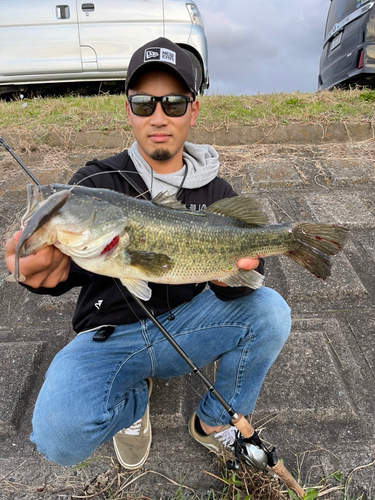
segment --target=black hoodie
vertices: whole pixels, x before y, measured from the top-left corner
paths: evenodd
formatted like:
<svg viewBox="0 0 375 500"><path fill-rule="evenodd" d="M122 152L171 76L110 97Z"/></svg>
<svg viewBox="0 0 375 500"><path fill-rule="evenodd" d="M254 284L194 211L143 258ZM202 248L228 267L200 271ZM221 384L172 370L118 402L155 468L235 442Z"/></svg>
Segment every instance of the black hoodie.
<svg viewBox="0 0 375 500"><path fill-rule="evenodd" d="M132 323L145 318L145 314L134 301L126 289L119 280L85 271L72 261L68 279L51 289L41 287L37 289L27 288L34 293L56 296L60 295L75 287L82 287L80 292L72 322L74 330L78 333L84 331L91 330L104 325L118 325ZM135 167L127 152L127 151L101 161L95 160L89 162L73 176L69 184L75 184L85 178L80 184L90 187L111 189L134 197L142 194L148 199L147 187ZM157 316L169 311L182 303L190 301L205 288L206 284L169 285L149 283L152 293L152 298L146 303L153 314ZM219 199L236 196L236 194L226 181L218 177L206 185L196 189L181 189L177 196L182 203L192 210L199 210L208 206ZM231 300L252 293L253 290L247 287L222 287L209 283L210 287L220 300ZM263 260L261 259L257 271L263 274Z"/></svg>

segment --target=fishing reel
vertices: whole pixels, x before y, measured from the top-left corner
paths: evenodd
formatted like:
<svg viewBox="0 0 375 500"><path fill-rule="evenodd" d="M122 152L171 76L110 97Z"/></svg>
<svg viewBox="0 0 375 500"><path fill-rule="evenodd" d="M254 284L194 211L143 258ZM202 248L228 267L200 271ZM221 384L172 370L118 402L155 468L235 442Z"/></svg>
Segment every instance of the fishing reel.
<svg viewBox="0 0 375 500"><path fill-rule="evenodd" d="M234 453L234 461L228 460L226 465L229 470L238 470L240 466L240 462L242 462L246 465L264 471L268 470L268 467L272 467L276 465L278 461L274 447L269 450L267 448L260 439L258 434L255 432L248 438L244 438L239 431L237 431L235 442L233 443Z"/></svg>

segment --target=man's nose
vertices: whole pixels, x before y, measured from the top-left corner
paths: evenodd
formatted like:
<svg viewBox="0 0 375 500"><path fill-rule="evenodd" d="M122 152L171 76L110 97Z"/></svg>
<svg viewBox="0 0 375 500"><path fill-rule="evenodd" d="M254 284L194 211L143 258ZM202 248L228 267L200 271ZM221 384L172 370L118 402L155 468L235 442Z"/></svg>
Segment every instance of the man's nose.
<svg viewBox="0 0 375 500"><path fill-rule="evenodd" d="M168 122L168 118L163 109L162 108L161 102L156 102L156 107L152 115L151 116L151 123L161 123L163 124Z"/></svg>

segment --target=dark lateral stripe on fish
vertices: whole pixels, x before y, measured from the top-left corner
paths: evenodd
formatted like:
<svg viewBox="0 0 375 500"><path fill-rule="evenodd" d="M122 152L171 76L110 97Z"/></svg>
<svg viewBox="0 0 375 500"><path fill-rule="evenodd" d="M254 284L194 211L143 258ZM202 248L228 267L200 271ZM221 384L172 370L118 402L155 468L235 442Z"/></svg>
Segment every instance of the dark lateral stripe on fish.
<svg viewBox="0 0 375 500"><path fill-rule="evenodd" d="M246 286L257 288L262 285L262 276L256 278L255 272L236 271L235 263L241 258L284 254L323 280L330 275L331 261L329 256L337 254L343 246L348 230L332 224L291 222L282 224L269 224L257 201L247 198L238 197L223 199L212 204L205 210L194 212L194 217L188 212L182 213L180 204L176 205L169 196L162 196L156 199L157 203L145 200L140 200L106 189L53 185L36 188L30 193L29 211L32 215L27 218L28 229L32 235L44 215L50 216L48 203L56 204L58 200L52 193L56 191L72 192L70 200L54 221L48 221L47 234L42 233L35 240L35 246L27 245L35 251L56 238L55 246L68 255L82 268L101 275L116 277L142 300L150 300L151 291L146 282L177 284L219 280L232 286ZM83 228L89 228L91 232L88 240ZM69 236L69 229L72 224L76 230ZM61 227L61 241L55 227Z"/></svg>

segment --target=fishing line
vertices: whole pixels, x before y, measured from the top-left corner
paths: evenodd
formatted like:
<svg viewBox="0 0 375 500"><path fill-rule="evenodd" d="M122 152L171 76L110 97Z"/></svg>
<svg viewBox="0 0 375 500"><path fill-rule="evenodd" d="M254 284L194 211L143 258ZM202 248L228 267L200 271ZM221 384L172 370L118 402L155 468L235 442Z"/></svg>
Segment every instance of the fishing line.
<svg viewBox="0 0 375 500"><path fill-rule="evenodd" d="M237 414L215 388L208 378L203 374L199 368L187 355L179 345L141 300L130 292L129 292L134 301L139 305L146 315L155 325L185 361L195 374L197 374L206 386L211 394L216 398L232 418L232 422L238 429L236 439L234 445L234 462L227 462L228 469L237 470L241 461L247 465L263 470L269 467L282 479L287 486L301 498L304 498L304 491L295 479L277 457L274 448L268 450L260 439L258 434L251 425L241 414ZM39 182L0 136L0 141L38 186L42 186ZM136 317L137 316L129 304L121 289L119 290ZM112 172L101 172L93 175L100 175L106 173L112 173ZM113 173L120 173L120 171L114 171ZM119 286L115 279L116 286Z"/></svg>
<svg viewBox="0 0 375 500"><path fill-rule="evenodd" d="M185 167L184 172L181 183L180 184L176 192L176 200L177 198L181 192L187 176L188 172L188 165L184 164ZM154 171L150 166L151 172L151 186L149 191L151 191L152 192L154 180ZM174 187L172 184L170 184L167 180L158 177L157 180L167 185Z"/></svg>
<svg viewBox="0 0 375 500"><path fill-rule="evenodd" d="M138 196L143 196L144 199L148 200L148 199L145 195L151 191L147 190L143 192L142 193L138 186L125 176L124 173L135 174L139 175L138 172L129 171L125 170L125 171L116 170L112 170L110 171L97 172L84 177L76 183L73 185L78 186L84 181L93 177L101 175L114 174L119 174L140 194L135 197L136 198L140 197Z"/></svg>
<svg viewBox="0 0 375 500"><path fill-rule="evenodd" d="M202 395L201 394L192 384L188 379L187 382L187 383L191 388L196 395L201 399L202 399ZM214 413L215 411L215 410L210 403L210 402L206 400L205 403ZM217 361L213 362L216 363L216 362ZM192 373L188 374L191 375L191 374Z"/></svg>
<svg viewBox="0 0 375 500"><path fill-rule="evenodd" d="M135 198L138 198L142 196L144 199L149 200L148 196L147 198L146 196L147 192L151 198L151 192L149 189L143 192L141 192L139 188L136 184L134 181L134 183L123 174L126 173L130 173L132 174L136 172L128 171L118 171L119 174L139 193ZM139 176L138 172L137 173Z"/></svg>
<svg viewBox="0 0 375 500"><path fill-rule="evenodd" d="M112 278L117 287L121 294L123 298L127 304L130 310L132 311L138 322L141 322L141 320L138 316L127 298L118 282L115 278Z"/></svg>
<svg viewBox="0 0 375 500"><path fill-rule="evenodd" d="M166 284L167 289L166 290L167 308L168 306L169 315L167 319L170 321L174 320L175 318L175 316L172 311L170 306L169 293L169 284Z"/></svg>
<svg viewBox="0 0 375 500"><path fill-rule="evenodd" d="M188 164L185 164L185 169L183 178L179 188L176 193L176 199L181 194L183 187L185 181L188 174Z"/></svg>

